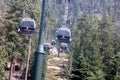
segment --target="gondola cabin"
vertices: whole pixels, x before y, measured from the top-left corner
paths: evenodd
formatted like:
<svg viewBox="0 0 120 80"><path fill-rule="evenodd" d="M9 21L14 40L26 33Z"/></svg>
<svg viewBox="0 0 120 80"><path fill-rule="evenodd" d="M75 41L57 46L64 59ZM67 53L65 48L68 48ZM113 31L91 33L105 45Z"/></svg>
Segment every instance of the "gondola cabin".
<svg viewBox="0 0 120 80"><path fill-rule="evenodd" d="M52 48L50 43L45 43L43 44L44 50L44 51L48 51Z"/></svg>
<svg viewBox="0 0 120 80"><path fill-rule="evenodd" d="M34 19L28 18L23 18L20 24L19 32L22 34L33 34L36 26Z"/></svg>
<svg viewBox="0 0 120 80"><path fill-rule="evenodd" d="M57 40L60 42L65 43L69 43L71 40L71 32L69 28L60 28L57 33Z"/></svg>
<svg viewBox="0 0 120 80"><path fill-rule="evenodd" d="M56 0L56 4L61 4L62 2L62 0Z"/></svg>
<svg viewBox="0 0 120 80"><path fill-rule="evenodd" d="M60 52L69 53L68 46L68 44L66 43L61 43L60 48Z"/></svg>
<svg viewBox="0 0 120 80"><path fill-rule="evenodd" d="M51 43L51 45L56 45L56 40L52 40Z"/></svg>
<svg viewBox="0 0 120 80"><path fill-rule="evenodd" d="M60 48L66 50L68 47L67 43L61 43Z"/></svg>

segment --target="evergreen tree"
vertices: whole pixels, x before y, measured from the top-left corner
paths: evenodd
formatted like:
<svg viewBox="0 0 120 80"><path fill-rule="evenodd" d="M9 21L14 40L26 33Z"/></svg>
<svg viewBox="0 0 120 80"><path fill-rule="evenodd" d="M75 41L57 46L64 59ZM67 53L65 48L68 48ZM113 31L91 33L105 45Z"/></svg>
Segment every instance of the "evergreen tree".
<svg viewBox="0 0 120 80"><path fill-rule="evenodd" d="M113 42L113 34L112 21L110 17L109 17L106 13L103 17L102 21L100 25L101 25L100 30L101 28L101 38L100 38L102 43L101 48L101 55L105 56L103 57L104 69L105 75L106 73L105 78L107 80L113 80L114 77L112 76L116 74L112 73L114 74L110 73L112 72L112 66L111 61L112 59L110 58L114 55L113 44L112 46Z"/></svg>
<svg viewBox="0 0 120 80"><path fill-rule="evenodd" d="M98 28L99 28L98 24L97 19L93 18L95 17L91 15L89 16L84 15L81 19L79 19L78 23L77 30L79 30L80 36L76 36L78 37L79 37L79 38L76 45L72 48L73 50L73 70L71 74L73 75L71 79L73 80L77 79L75 80L104 80L102 69L103 65L102 67L102 58L99 52L100 48L101 42L99 39L100 36Z"/></svg>
<svg viewBox="0 0 120 80"><path fill-rule="evenodd" d="M6 49L6 52L8 57L8 61L12 60L13 59L14 66L17 64L21 65L20 66L21 69L24 65L22 64L24 64L26 60L25 60L27 49L28 40L24 37L19 34L18 32L19 24L23 16L23 11L22 7L24 2L23 0L16 0L18 1L14 1L9 4L9 8L10 8L7 13L6 16L5 20L6 28L6 35L7 33L6 38L6 47L5 45Z"/></svg>
<svg viewBox="0 0 120 80"><path fill-rule="evenodd" d="M119 53L113 57L114 68L113 68L115 73L114 78L114 80L119 80L120 78L120 53Z"/></svg>
<svg viewBox="0 0 120 80"><path fill-rule="evenodd" d="M7 56L5 46L5 42L6 30L4 22L4 19L7 8L8 10L6 3L5 5L5 1L3 0L1 0L0 5L0 80L5 80L5 71L4 67L5 69L5 64L8 57Z"/></svg>
<svg viewBox="0 0 120 80"><path fill-rule="evenodd" d="M13 51L17 53L15 54L20 53L20 52L19 48L20 50L22 46L21 42L22 44L22 38L20 38L20 36L17 31L17 30L19 27L19 23L22 17L22 9L21 9L23 1L15 1L11 4L10 5L10 10L9 10L7 15L6 16L6 29L7 27L6 35L7 33L6 38L6 43L7 41L6 45L6 48L9 55L11 55L12 50L15 50Z"/></svg>
<svg viewBox="0 0 120 80"><path fill-rule="evenodd" d="M113 41L114 54L116 54L120 52L120 36L118 34L114 34Z"/></svg>
<svg viewBox="0 0 120 80"><path fill-rule="evenodd" d="M8 58L6 53L5 44L5 28L2 27L5 27L2 22L1 24L0 22L1 27L2 26L0 29L0 80L4 80L3 76L4 78L5 76L5 69L4 69L7 58Z"/></svg>

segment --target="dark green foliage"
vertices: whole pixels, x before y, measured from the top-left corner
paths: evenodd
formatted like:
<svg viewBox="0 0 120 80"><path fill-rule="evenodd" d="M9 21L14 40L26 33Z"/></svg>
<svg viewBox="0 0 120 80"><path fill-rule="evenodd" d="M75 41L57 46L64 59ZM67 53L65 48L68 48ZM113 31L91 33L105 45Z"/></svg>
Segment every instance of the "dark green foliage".
<svg viewBox="0 0 120 80"><path fill-rule="evenodd" d="M6 33L7 34L6 37L6 46L7 52L9 56L12 56L12 52L14 52L14 54L13 54L16 58L20 58L21 54L25 55L24 54L25 49L22 48L24 48L22 44L24 41L22 37L20 37L19 32L18 34L17 30L19 27L19 23L22 17L22 9L21 8L23 4L23 1L14 1L14 3L10 4L10 10L9 10L7 15L6 16L6 22L5 20L7 30ZM20 3L22 4L19 4ZM21 52L22 51L24 52Z"/></svg>
<svg viewBox="0 0 120 80"><path fill-rule="evenodd" d="M99 39L100 37L100 33L98 32L99 26L97 20L94 16L91 15L87 16L89 15L84 15L78 20L77 24L78 22L77 28L77 32L78 32L80 36L77 36L77 42L74 42L74 45L72 46L73 54L73 69L71 73L72 74L72 78L70 79L75 80L75 79L78 80L104 80L104 78L102 70L103 65L102 62L102 57L99 52L100 52L100 48L101 42Z"/></svg>
<svg viewBox="0 0 120 80"><path fill-rule="evenodd" d="M91 71L87 68L89 68L89 65L86 61L83 55L82 54L80 55L78 56L80 57L74 58L76 60L73 60L73 69L71 73L72 74L70 79L73 80L83 80L87 78L92 76ZM78 54L79 54L79 53L78 52Z"/></svg>
<svg viewBox="0 0 120 80"><path fill-rule="evenodd" d="M5 30L4 26L2 22L0 22L0 26L3 26L1 27L0 28L0 80L3 80L3 78L5 75L5 68L4 70L6 59L7 61L7 56L5 46Z"/></svg>
<svg viewBox="0 0 120 80"><path fill-rule="evenodd" d="M104 57L103 60L104 66L103 70L106 75L105 74L105 79L108 80L112 80L115 78L113 77L115 74L113 70L111 69L114 68L114 67L111 61L113 59L111 58L114 54L113 44L112 46L113 42L113 32L112 21L110 17L109 17L106 13L103 17L102 21L100 25L101 32L100 30L101 34L101 38L100 38L102 43L101 48L101 55L105 56Z"/></svg>
<svg viewBox="0 0 120 80"><path fill-rule="evenodd" d="M70 30L72 30L72 40L73 40L71 45L72 57L72 66L70 78L72 80L120 80L120 40L119 31L120 9L120 4L119 6L120 0L70 0L73 2L70 4L71 8L71 14L74 19L74 27ZM1 78L5 76L5 69L4 71L5 62L11 58L12 56L12 52L14 52L13 56L14 55L16 59L16 62L18 58L24 66L26 59L28 47L28 37L23 36L18 33L17 30L19 27L19 23L23 17L28 16L36 20L36 29L35 33L32 37L32 46L31 53L31 58L29 72L31 72L34 54L34 52L36 48L36 44L37 44L40 20L41 7L41 2L38 3L37 0L11 0L9 1L13 1L11 3L7 0L5 0L9 5L8 4L9 8L5 9L8 10L6 15L5 16L5 23L1 22L0 23L0 80L4 80L5 79ZM45 41L50 41L55 35L56 27L61 27L61 23L63 22L58 19L59 17L62 21L63 20L62 16L64 13L64 3L60 5L56 5L51 1L53 0L48 0L47 12L46 21L46 34ZM90 14L93 13L99 15L104 15L102 19L98 21L98 19L94 16ZM25 2L26 1L27 5L26 10L26 15L23 15L23 6ZM46 65L45 63L43 72L45 73ZM114 25L116 27L114 32L113 23ZM57 20L59 24L57 26L56 24ZM118 33L113 35L113 32ZM108 13L107 15L102 13L106 13L104 12ZM114 18L114 23L113 22L112 18ZM2 4L0 8L1 10L2 8ZM100 18L102 17L98 16L96 17ZM2 16L5 14L1 14ZM117 24L116 22L115 20L117 20ZM54 36L50 36L54 34ZM53 33L51 31L52 29ZM80 15L83 14L85 15Z"/></svg>
<svg viewBox="0 0 120 80"><path fill-rule="evenodd" d="M113 30L112 19L106 13L101 20L100 20L98 24L98 20L93 16L84 15L79 19L78 20L77 28L73 28L73 39L75 39L75 41L72 45L73 58L72 67L71 75L70 79L73 80L117 80L117 79L119 80L119 69L118 64L120 67L119 62L119 47L120 45L119 40L119 36L118 36L115 34L113 39ZM74 35L78 35L79 36L74 36Z"/></svg>
<svg viewBox="0 0 120 80"><path fill-rule="evenodd" d="M116 54L120 52L120 37L118 35L114 34L113 41L114 42L113 45L114 50L114 54Z"/></svg>
<svg viewBox="0 0 120 80"><path fill-rule="evenodd" d="M20 0L16 0L18 1L15 1L9 5L10 9L8 12L8 14L6 16L6 22L5 20L6 26L6 31L7 29L6 34L7 34L6 37L6 50L9 57L8 60L11 59L12 56L16 57L15 58L14 62L16 65L16 63L20 64L19 63L21 64L21 68L26 66L25 65L27 59L25 58L27 58L28 46L29 48L28 44L29 40L28 36L22 35L19 34L21 33L18 33L19 24L22 19L24 15L23 16L23 11L22 6L23 8L24 1ZM34 43L36 42L34 42L32 43L32 47L36 44L33 44ZM29 16L33 16L31 15L27 13L25 13ZM33 52L33 47L31 50L31 52Z"/></svg>
<svg viewBox="0 0 120 80"><path fill-rule="evenodd" d="M115 75L114 76L114 80L119 80L120 78L120 53L119 53L113 57L113 61L112 61L114 64L114 69L113 67Z"/></svg>

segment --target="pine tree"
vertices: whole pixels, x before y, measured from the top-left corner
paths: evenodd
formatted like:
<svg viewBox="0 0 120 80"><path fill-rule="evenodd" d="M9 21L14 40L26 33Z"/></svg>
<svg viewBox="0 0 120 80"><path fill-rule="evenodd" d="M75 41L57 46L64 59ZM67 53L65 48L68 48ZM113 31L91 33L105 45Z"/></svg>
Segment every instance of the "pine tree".
<svg viewBox="0 0 120 80"><path fill-rule="evenodd" d="M103 57L104 69L105 75L106 73L105 78L107 80L113 80L114 77L112 76L116 74L112 73L114 74L110 73L112 72L112 67L113 67L111 63L112 58L110 58L114 55L113 44L112 46L113 42L113 33L112 29L113 31L112 25L112 21L110 17L109 17L106 13L103 17L102 21L100 25L101 25L100 30L101 28L101 38L100 38L102 43L101 48L101 55L105 56Z"/></svg>
<svg viewBox="0 0 120 80"><path fill-rule="evenodd" d="M24 65L22 64L25 63L25 59L26 55L25 57L27 51L27 47L28 40L26 40L26 38L22 36L18 33L19 24L23 16L23 11L22 7L24 2L23 0L16 0L18 1L14 1L10 3L9 4L9 9L6 15L5 21L6 27L6 35L7 33L6 38L6 44L5 48L6 46L6 51L8 58L7 60L10 61L13 59L13 64L14 62L13 66L17 65L15 64L19 65L20 69L21 67L20 71ZM26 41L27 43L25 43Z"/></svg>
<svg viewBox="0 0 120 80"><path fill-rule="evenodd" d="M0 80L4 80L5 78L5 69L4 69L7 58L8 58L6 52L5 43L5 39L6 33L5 35L6 31L5 24L4 23L4 19L6 12L7 8L8 9L6 4L4 0L1 0L0 5Z"/></svg>
<svg viewBox="0 0 120 80"><path fill-rule="evenodd" d="M120 53L119 53L113 57L114 68L113 68L115 73L114 78L114 80L119 80L120 78Z"/></svg>
<svg viewBox="0 0 120 80"><path fill-rule="evenodd" d="M74 54L73 55L73 70L71 74L73 75L71 79L73 80L77 79L75 80L104 80L104 78L102 70L102 57L99 52L100 48L101 42L99 39L100 35L99 32L98 28L99 30L99 26L97 20L96 18L95 20L95 17L91 15L90 16L86 15L85 15L80 19L79 20L78 24L77 29L79 32L78 36L76 37L79 37L78 41L75 43L78 43L74 45L72 49Z"/></svg>

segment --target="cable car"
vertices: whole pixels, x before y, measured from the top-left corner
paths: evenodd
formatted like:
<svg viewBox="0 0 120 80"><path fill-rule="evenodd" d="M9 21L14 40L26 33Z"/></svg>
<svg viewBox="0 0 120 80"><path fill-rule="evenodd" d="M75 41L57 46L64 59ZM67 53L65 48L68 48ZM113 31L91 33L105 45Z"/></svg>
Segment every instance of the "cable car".
<svg viewBox="0 0 120 80"><path fill-rule="evenodd" d="M56 40L52 40L51 43L51 45L56 45Z"/></svg>
<svg viewBox="0 0 120 80"><path fill-rule="evenodd" d="M48 51L52 48L50 43L45 43L43 44L44 50L44 51Z"/></svg>
<svg viewBox="0 0 120 80"><path fill-rule="evenodd" d="M56 0L56 4L61 4L62 2L62 0Z"/></svg>
<svg viewBox="0 0 120 80"><path fill-rule="evenodd" d="M61 43L60 48L60 52L69 53L68 46L68 44L66 43Z"/></svg>
<svg viewBox="0 0 120 80"><path fill-rule="evenodd" d="M57 40L60 42L65 43L69 43L71 40L71 32L69 28L59 28L58 32L57 33Z"/></svg>
<svg viewBox="0 0 120 80"><path fill-rule="evenodd" d="M62 48L60 49L65 49L65 51L68 47L67 43L61 43L60 47Z"/></svg>
<svg viewBox="0 0 120 80"><path fill-rule="evenodd" d="M20 24L20 27L18 31L23 34L33 34L36 26L34 19L32 19L28 17L29 18L23 18Z"/></svg>

